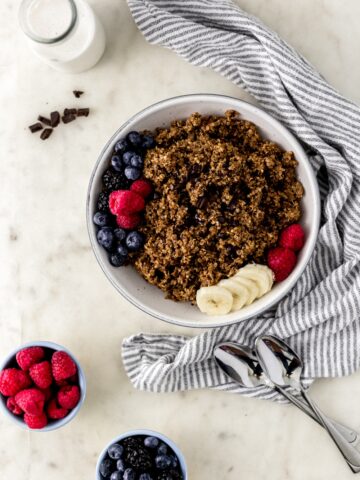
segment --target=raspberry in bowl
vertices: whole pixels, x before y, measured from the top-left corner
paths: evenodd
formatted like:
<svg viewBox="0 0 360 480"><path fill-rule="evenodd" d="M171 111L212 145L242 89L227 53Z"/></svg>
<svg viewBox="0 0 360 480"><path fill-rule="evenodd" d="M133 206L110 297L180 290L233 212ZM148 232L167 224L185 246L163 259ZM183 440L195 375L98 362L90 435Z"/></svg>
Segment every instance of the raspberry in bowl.
<svg viewBox="0 0 360 480"><path fill-rule="evenodd" d="M86 393L86 383L84 373L79 363L67 349L53 342L38 341L26 344L12 352L6 357L0 366L0 409L13 421L23 428L40 431L49 431L57 429L68 423L76 416L84 401Z"/></svg>
<svg viewBox="0 0 360 480"><path fill-rule="evenodd" d="M112 440L104 449L99 457L96 468L96 480L188 480L186 463L182 453L176 445L169 438L155 431L141 429L137 430L126 432Z"/></svg>

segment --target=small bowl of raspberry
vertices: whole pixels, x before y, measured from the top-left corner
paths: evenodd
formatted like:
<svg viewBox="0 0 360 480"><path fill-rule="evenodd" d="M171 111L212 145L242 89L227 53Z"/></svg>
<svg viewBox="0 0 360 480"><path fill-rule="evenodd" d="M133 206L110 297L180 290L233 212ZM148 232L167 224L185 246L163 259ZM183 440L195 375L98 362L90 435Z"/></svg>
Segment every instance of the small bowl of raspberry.
<svg viewBox="0 0 360 480"><path fill-rule="evenodd" d="M0 364L0 408L6 416L22 428L45 432L57 429L69 423L78 413L85 399L86 393L86 382L84 373L79 363L73 355L64 347L55 343L46 341L38 341L25 344L10 353Z"/></svg>
<svg viewBox="0 0 360 480"><path fill-rule="evenodd" d="M183 454L174 442L162 434L151 430L144 430L140 429L126 432L115 438L104 448L99 457L96 468L96 480L188 480L187 468Z"/></svg>

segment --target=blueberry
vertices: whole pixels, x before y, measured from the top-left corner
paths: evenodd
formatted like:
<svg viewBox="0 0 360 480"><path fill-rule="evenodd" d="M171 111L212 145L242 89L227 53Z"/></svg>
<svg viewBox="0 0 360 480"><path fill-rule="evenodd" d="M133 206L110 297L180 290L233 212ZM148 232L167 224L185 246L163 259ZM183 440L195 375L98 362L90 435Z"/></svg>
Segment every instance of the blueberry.
<svg viewBox="0 0 360 480"><path fill-rule="evenodd" d="M159 455L166 455L168 450L167 444L166 446L164 443L161 443L157 450Z"/></svg>
<svg viewBox="0 0 360 480"><path fill-rule="evenodd" d="M117 460L121 458L123 454L124 450L124 449L121 445L117 444L112 444L108 449L108 454L111 459Z"/></svg>
<svg viewBox="0 0 360 480"><path fill-rule="evenodd" d="M149 448L157 448L159 444L159 439L155 437L151 436L150 437L146 437L144 440L144 445Z"/></svg>
<svg viewBox="0 0 360 480"><path fill-rule="evenodd" d="M121 228L116 228L113 233L114 233L116 239L120 241L124 240L126 238L126 234L127 235L125 230Z"/></svg>
<svg viewBox="0 0 360 480"><path fill-rule="evenodd" d="M122 245L118 245L120 246L117 246L116 250L117 254L119 254L121 256L127 257L128 253L128 249L124 246Z"/></svg>
<svg viewBox="0 0 360 480"><path fill-rule="evenodd" d="M142 141L142 148L146 149L150 149L155 147L155 142L154 138L150 135L144 135Z"/></svg>
<svg viewBox="0 0 360 480"><path fill-rule="evenodd" d="M122 171L124 164L123 166L123 161L121 157L117 155L114 155L111 159L111 164L114 169L115 170L119 172Z"/></svg>
<svg viewBox="0 0 360 480"><path fill-rule="evenodd" d="M141 175L141 170L138 168L133 167L131 166L127 166L124 171L125 175L126 178L130 180L137 180Z"/></svg>
<svg viewBox="0 0 360 480"><path fill-rule="evenodd" d="M111 480L123 480L123 474L119 471L115 471L111 474L110 479Z"/></svg>
<svg viewBox="0 0 360 480"><path fill-rule="evenodd" d="M127 139L129 143L137 147L140 147L142 143L142 136L136 131L132 131L127 135Z"/></svg>
<svg viewBox="0 0 360 480"><path fill-rule="evenodd" d="M146 473L142 473L139 477L139 480L152 480L152 476L151 478L150 474Z"/></svg>
<svg viewBox="0 0 360 480"><path fill-rule="evenodd" d="M127 468L124 473L123 476L123 480L135 480L136 476L135 471L131 468Z"/></svg>
<svg viewBox="0 0 360 480"><path fill-rule="evenodd" d="M140 232L135 231L131 231L127 236L125 241L126 245L130 251L136 251L140 249L142 247L143 243L143 237Z"/></svg>
<svg viewBox="0 0 360 480"><path fill-rule="evenodd" d="M141 168L143 165L143 160L140 155L136 154L133 154L130 159L130 166L137 168Z"/></svg>
<svg viewBox="0 0 360 480"><path fill-rule="evenodd" d="M114 253L109 256L109 260L111 265L115 267L119 267L124 265L126 261L127 257L125 256Z"/></svg>
<svg viewBox="0 0 360 480"><path fill-rule="evenodd" d="M97 234L97 239L98 243L106 249L110 249L113 243L114 237L113 230L109 227L104 227L100 229L99 230Z"/></svg>
<svg viewBox="0 0 360 480"><path fill-rule="evenodd" d="M105 226L109 223L110 219L109 215L107 213L103 212L96 212L93 218L93 220L94 224L101 227Z"/></svg>
<svg viewBox="0 0 360 480"><path fill-rule="evenodd" d="M170 455L170 457L172 464L172 468L174 468L175 469L178 465L178 460L176 456L174 455Z"/></svg>
<svg viewBox="0 0 360 480"><path fill-rule="evenodd" d="M125 151L128 147L128 143L126 139L120 139L115 145L114 149L116 153L121 153L125 152Z"/></svg>
<svg viewBox="0 0 360 480"><path fill-rule="evenodd" d="M119 459L116 464L117 470L121 472L122 474L125 470L125 464L123 459Z"/></svg>
<svg viewBox="0 0 360 480"><path fill-rule="evenodd" d="M104 459L101 463L99 469L100 472L103 477L108 477L111 473L113 466L112 461L109 459Z"/></svg>
<svg viewBox="0 0 360 480"><path fill-rule="evenodd" d="M172 461L170 457L166 455L159 455L155 457L155 463L157 468L160 469L167 469L171 467L172 465Z"/></svg>
<svg viewBox="0 0 360 480"><path fill-rule="evenodd" d="M124 164L126 165L130 165L131 158L135 155L136 155L136 153L132 151L127 151L123 154L122 159Z"/></svg>

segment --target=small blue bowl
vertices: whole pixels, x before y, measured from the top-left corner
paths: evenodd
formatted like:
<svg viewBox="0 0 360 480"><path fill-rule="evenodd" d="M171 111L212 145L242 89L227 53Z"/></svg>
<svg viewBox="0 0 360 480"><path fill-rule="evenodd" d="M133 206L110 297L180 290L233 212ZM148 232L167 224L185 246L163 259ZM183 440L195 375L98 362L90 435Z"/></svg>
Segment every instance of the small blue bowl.
<svg viewBox="0 0 360 480"><path fill-rule="evenodd" d="M54 350L55 351L65 351L74 361L77 367L80 392L80 399L76 407L70 411L70 413L64 418L57 420L51 420L46 426L41 429L30 429L21 417L13 414L7 409L6 404L7 398L0 393L0 410L17 425L25 429L37 432L48 432L63 427L68 423L76 416L85 400L86 392L86 382L85 375L78 361L70 351L61 345L47 341L34 341L25 344L10 353L0 364L0 371L7 368L18 366L16 360L16 354L22 350L29 347L38 346Z"/></svg>
<svg viewBox="0 0 360 480"><path fill-rule="evenodd" d="M126 432L115 438L110 442L106 446L101 453L98 459L96 467L96 480L103 480L103 478L99 471L100 465L107 453L108 448L113 444L118 442L126 438L143 435L146 436L153 436L159 439L169 446L173 451L177 457L179 462L184 480L188 480L187 468L183 454L174 442L164 435L155 431L143 429L139 429Z"/></svg>

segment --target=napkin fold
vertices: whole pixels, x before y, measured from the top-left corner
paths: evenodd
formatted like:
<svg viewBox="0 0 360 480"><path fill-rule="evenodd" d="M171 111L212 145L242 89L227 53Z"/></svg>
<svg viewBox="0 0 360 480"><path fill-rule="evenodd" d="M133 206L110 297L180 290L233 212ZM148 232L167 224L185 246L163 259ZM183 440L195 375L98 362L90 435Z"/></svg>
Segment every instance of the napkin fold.
<svg viewBox="0 0 360 480"><path fill-rule="evenodd" d="M171 49L194 65L212 68L246 90L255 97L261 106L294 133L307 150L320 187L322 206L321 226L315 250L306 269L290 293L275 308L260 316L235 325L215 329L193 336L139 334L123 340L122 353L125 369L135 388L159 392L165 392L199 388L216 388L263 398L279 398L268 388L244 389L230 382L212 360L212 350L219 341L230 340L253 346L256 335L267 332L287 340L305 361L304 378L309 383L313 378L349 375L360 366L360 353L360 109L342 96L297 52L257 19L227 0L128 0L129 6L137 26L148 41Z"/></svg>

